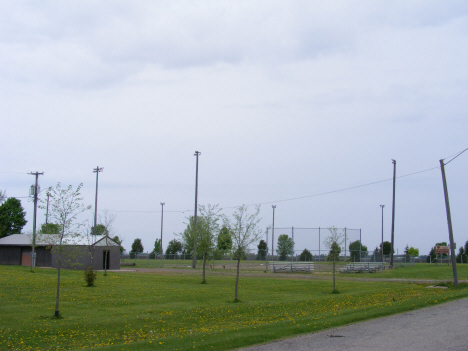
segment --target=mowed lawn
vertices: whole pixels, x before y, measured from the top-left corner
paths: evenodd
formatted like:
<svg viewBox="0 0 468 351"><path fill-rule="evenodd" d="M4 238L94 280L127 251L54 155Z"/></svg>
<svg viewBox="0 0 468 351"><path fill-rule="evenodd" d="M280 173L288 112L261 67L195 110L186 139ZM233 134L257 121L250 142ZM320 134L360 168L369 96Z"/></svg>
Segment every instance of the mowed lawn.
<svg viewBox="0 0 468 351"><path fill-rule="evenodd" d="M82 271L63 271L60 307L62 318L53 319L55 303L56 269L37 269L37 273L30 273L28 267L0 266L1 283L0 288L1 313L0 330L0 350L56 350L98 348L104 350L228 350L302 333L312 332L361 320L402 312L468 296L468 287L463 283L459 288L439 289L428 289L426 284L399 283L395 282L339 280L336 285L341 294L331 294L331 280L276 278L273 274L262 277L241 276L239 287L240 303L233 303L235 275L208 276L208 284L200 284L200 275L176 273L163 275L109 272L107 278L99 271L96 287L85 287Z"/></svg>

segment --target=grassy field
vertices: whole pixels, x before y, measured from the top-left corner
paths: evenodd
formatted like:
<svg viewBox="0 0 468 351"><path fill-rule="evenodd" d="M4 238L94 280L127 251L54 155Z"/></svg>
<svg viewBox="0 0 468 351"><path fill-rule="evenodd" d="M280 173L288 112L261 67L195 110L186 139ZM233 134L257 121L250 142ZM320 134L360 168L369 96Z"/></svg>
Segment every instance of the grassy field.
<svg viewBox="0 0 468 351"><path fill-rule="evenodd" d="M444 280L453 281L453 277L452 266L444 265L437 265L426 263L419 263L412 266L396 268L390 270L386 270L381 273L374 273L369 275L370 277L375 278L400 279L427 280ZM464 280L468 281L468 264L457 264L457 275L459 280ZM358 274L358 276L363 276L363 274Z"/></svg>
<svg viewBox="0 0 468 351"><path fill-rule="evenodd" d="M426 284L401 283L382 281L358 281L341 278L336 284L341 294L331 294L331 281L318 279L278 279L272 274L240 277L240 303L233 303L234 275L213 275L208 277L208 284L200 284L200 275L180 273L148 274L109 272L106 278L99 272L96 287L85 287L82 271L63 271L60 310L62 318L53 319L55 298L56 271L52 269L38 269L36 273L30 273L28 267L0 266L2 281L0 288L1 311L0 334L0 350L56 350L97 348L104 350L227 350L299 334L410 310L468 296L467 284L447 289L428 289Z"/></svg>

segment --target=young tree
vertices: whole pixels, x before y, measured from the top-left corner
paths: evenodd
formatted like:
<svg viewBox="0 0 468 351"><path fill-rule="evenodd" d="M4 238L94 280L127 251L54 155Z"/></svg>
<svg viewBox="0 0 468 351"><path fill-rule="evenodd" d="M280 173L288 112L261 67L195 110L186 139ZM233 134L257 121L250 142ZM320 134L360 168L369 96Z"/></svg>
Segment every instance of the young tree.
<svg viewBox="0 0 468 351"><path fill-rule="evenodd" d="M172 239L174 240L169 241L166 251L166 255L177 255L177 254L182 252L183 248L182 243L176 239Z"/></svg>
<svg viewBox="0 0 468 351"><path fill-rule="evenodd" d="M326 247L330 249L329 256L327 257L327 261L329 257L333 262L333 292L336 293L335 282L335 268L336 262L339 258L339 255L341 251L341 246L344 241L344 233L339 233L337 227L332 227L328 228L330 233L328 237L326 237L323 243Z"/></svg>
<svg viewBox="0 0 468 351"><path fill-rule="evenodd" d="M202 283L206 283L205 275L206 265L206 261L208 257L212 254L216 247L216 236L219 232L219 225L218 223L221 217L220 213L221 209L216 205L212 205L208 204L207 206L199 205L200 215L201 215L199 223L196 224L199 225L198 231L197 252L203 253L203 264Z"/></svg>
<svg viewBox="0 0 468 351"><path fill-rule="evenodd" d="M53 223L46 223L48 224L43 223L39 231L39 234L60 234L61 232L61 228L59 224Z"/></svg>
<svg viewBox="0 0 468 351"><path fill-rule="evenodd" d="M82 183L75 189L70 185L66 188L62 188L60 183L57 183L56 187L49 189L50 198L49 211L49 217L60 226L61 231L58 238L57 243L52 247L58 255L57 266L57 289L56 296L55 317L59 317L60 278L60 273L62 262L66 259L67 254L70 255L69 251L64 250L64 245L72 244L77 236L80 228L85 224L79 221L78 216L92 206L85 207L82 203L83 199L80 192L83 185ZM44 208L43 204L39 207Z"/></svg>
<svg viewBox="0 0 468 351"><path fill-rule="evenodd" d="M161 239L157 238L156 240L155 238L154 248L152 252L153 253L156 255L158 255L162 253L161 250Z"/></svg>
<svg viewBox="0 0 468 351"><path fill-rule="evenodd" d="M287 234L283 234L278 237L277 244L277 252L278 252L280 256L279 258L281 261L285 261L288 255L292 255L293 253L293 246L294 244L291 238L289 238Z"/></svg>
<svg viewBox="0 0 468 351"><path fill-rule="evenodd" d="M360 262L360 259L363 258L367 257L368 253L367 248L367 246L363 245L360 240L356 240L356 241L350 243L349 246L349 250L352 262Z"/></svg>
<svg viewBox="0 0 468 351"><path fill-rule="evenodd" d="M259 243L257 247L258 248L257 259L258 260L265 260L266 258L267 251L268 249L266 241L262 239Z"/></svg>
<svg viewBox="0 0 468 351"><path fill-rule="evenodd" d="M300 255L300 261L312 261L313 259L312 255L310 251L306 249L304 249L302 253Z"/></svg>
<svg viewBox="0 0 468 351"><path fill-rule="evenodd" d="M261 231L258 225L261 219L259 218L260 206L256 206L253 213L249 213L247 206L243 205L234 210L232 222L229 223L226 221L225 225L229 227L231 231L233 241L234 257L237 261L237 271L235 285L235 297L234 301L238 302L238 287L240 266L240 262L247 248L253 243L258 240L261 234Z"/></svg>
<svg viewBox="0 0 468 351"><path fill-rule="evenodd" d="M144 251L144 247L143 246L140 238L136 238L138 239L135 239L132 245L132 252L136 254L141 253Z"/></svg>
<svg viewBox="0 0 468 351"><path fill-rule="evenodd" d="M8 198L0 207L0 238L14 234L20 234L22 229L27 222L25 219L26 213L21 205L21 201L15 198Z"/></svg>

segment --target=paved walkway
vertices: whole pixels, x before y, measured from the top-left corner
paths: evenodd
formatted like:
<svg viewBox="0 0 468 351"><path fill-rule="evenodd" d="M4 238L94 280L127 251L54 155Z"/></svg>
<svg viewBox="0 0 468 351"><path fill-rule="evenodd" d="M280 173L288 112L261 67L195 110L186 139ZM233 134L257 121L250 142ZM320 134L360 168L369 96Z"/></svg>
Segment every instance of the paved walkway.
<svg viewBox="0 0 468 351"><path fill-rule="evenodd" d="M312 350L317 351L366 351L370 350L389 351L411 351L415 350L434 351L446 350L457 351L468 351L468 298L388 317L371 320L364 322L304 335L257 346L241 349L247 351L277 351L281 350L296 351Z"/></svg>

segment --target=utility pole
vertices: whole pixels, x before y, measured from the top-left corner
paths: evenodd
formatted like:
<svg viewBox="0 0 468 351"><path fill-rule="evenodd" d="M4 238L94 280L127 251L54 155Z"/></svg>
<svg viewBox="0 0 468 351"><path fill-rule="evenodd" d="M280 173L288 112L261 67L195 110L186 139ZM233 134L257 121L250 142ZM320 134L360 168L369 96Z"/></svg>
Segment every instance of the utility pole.
<svg viewBox="0 0 468 351"><path fill-rule="evenodd" d="M393 262L394 242L394 231L395 211L395 191L396 171L396 162L393 158L392 161L394 167L393 174L393 192L392 213L392 220L391 237L391 241L390 264L390 268L393 268ZM383 246L382 248L382 255L383 253Z"/></svg>
<svg viewBox="0 0 468 351"><path fill-rule="evenodd" d="M194 227L195 233L197 233L196 228L197 230L197 217L198 197L198 163L199 155L201 155L201 152L197 151L196 150L194 156L196 156L196 174L195 195L195 199L194 220ZM192 259L192 268L195 269L196 267L197 262L196 255L197 254L196 249L196 238L194 238L193 250Z"/></svg>
<svg viewBox="0 0 468 351"><path fill-rule="evenodd" d="M102 167L97 166L94 170L93 168L93 173L96 173L96 182L95 203L95 207L94 226L93 231L94 237L92 241L92 245L93 244L97 234L97 211L98 191L98 176L99 172L102 172L104 168ZM107 275L107 250L105 254L104 264L105 274L103 275ZM91 265L93 265L93 259L94 253L91 258ZM107 244L107 237L106 239L106 246Z"/></svg>
<svg viewBox="0 0 468 351"><path fill-rule="evenodd" d="M454 285L456 286L458 285L458 281L456 264L456 260L454 244L453 235L451 216L450 209L448 193L443 159L440 160L444 192L446 209L447 220L449 233L450 248L452 264L453 275Z"/></svg>
<svg viewBox="0 0 468 351"><path fill-rule="evenodd" d="M40 172L31 172L28 174L33 175L35 175L34 197L34 206L33 227L33 238L32 242L31 263L31 272L35 267L36 255L35 250L36 228L37 209L38 189L38 176L44 174L44 172L38 173Z"/></svg>
<svg viewBox="0 0 468 351"><path fill-rule="evenodd" d="M102 172L104 168L102 167L97 166L94 170L93 168L93 173L96 173L96 182L95 201L95 210L94 223L93 234L96 235L97 235L96 231L97 223L97 210L98 192L98 176L99 172Z"/></svg>
<svg viewBox="0 0 468 351"><path fill-rule="evenodd" d="M266 270L265 268L265 273L268 273L268 237L269 227L267 227L266 232L266 247L265 258L266 262L265 260L265 264Z"/></svg>
<svg viewBox="0 0 468 351"><path fill-rule="evenodd" d="M275 220L275 211L276 205L272 205L273 213L273 218L272 235L272 257L274 254L274 236ZM273 257L272 258L273 260Z"/></svg>
<svg viewBox="0 0 468 351"><path fill-rule="evenodd" d="M382 221L381 238L381 253L382 269L383 269L384 262L383 251L383 241L384 225L383 216L383 212L385 205L380 205L382 212Z"/></svg>
<svg viewBox="0 0 468 351"><path fill-rule="evenodd" d="M160 242L161 260L161 266L163 266L163 261L164 257L162 241L163 237L163 211L165 203L162 202L160 203L162 208L161 213L161 237Z"/></svg>

